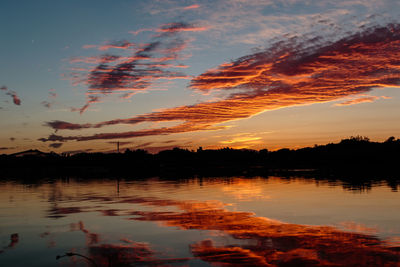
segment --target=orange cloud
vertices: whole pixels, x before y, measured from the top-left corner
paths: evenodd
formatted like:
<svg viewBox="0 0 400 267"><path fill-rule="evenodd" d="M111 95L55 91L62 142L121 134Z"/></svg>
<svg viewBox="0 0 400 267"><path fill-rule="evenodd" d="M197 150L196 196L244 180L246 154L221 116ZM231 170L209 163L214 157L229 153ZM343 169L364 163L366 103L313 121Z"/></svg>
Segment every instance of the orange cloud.
<svg viewBox="0 0 400 267"><path fill-rule="evenodd" d="M194 5L187 6L183 8L183 10L187 10L196 9L200 7L200 5L196 4L192 4Z"/></svg>
<svg viewBox="0 0 400 267"><path fill-rule="evenodd" d="M97 128L109 125L122 124L134 124L150 121L160 122L167 121L182 121L180 125L174 127L119 133L107 133L88 136L76 136L64 137L65 140L79 140L77 141L114 138L127 138L140 136L166 134L204 130L212 130L225 128L217 124L234 120L247 118L268 110L272 110L295 105L302 105L332 101L347 97L366 93L377 87L400 86L400 80L400 24L390 24L385 27L378 27L365 29L361 32L344 37L336 42L317 43L307 40L291 39L277 43L262 51L237 59L229 64L225 63L198 76L191 81L190 87L205 93L217 90L224 90L232 93L225 99L213 102L207 102L186 106L181 106L125 119L118 119L92 124L85 124L74 129L91 128ZM57 130L54 121L46 124ZM41 141L50 140L45 138Z"/></svg>
<svg viewBox="0 0 400 267"><path fill-rule="evenodd" d="M382 96L367 96L365 97L361 97L354 99L349 100L344 102L335 104L335 106L344 106L357 104L364 103L370 103L375 101L381 98L384 99L388 99L388 97Z"/></svg>
<svg viewBox="0 0 400 267"><path fill-rule="evenodd" d="M236 137L230 140L220 141L221 144L225 144L242 143L246 143L260 140L262 138L260 137Z"/></svg>

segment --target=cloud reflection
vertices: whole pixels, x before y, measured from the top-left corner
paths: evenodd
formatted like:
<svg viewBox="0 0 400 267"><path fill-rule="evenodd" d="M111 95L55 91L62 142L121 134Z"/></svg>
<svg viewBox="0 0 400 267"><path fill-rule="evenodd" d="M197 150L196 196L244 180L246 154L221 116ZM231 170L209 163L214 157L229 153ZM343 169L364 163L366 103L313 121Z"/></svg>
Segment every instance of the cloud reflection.
<svg viewBox="0 0 400 267"><path fill-rule="evenodd" d="M123 243L112 243L114 244L101 243L100 234L88 230L82 221L70 224L71 231L82 231L86 237L86 245L89 253L88 258L97 264L97 266L125 266L146 265L157 266L161 265L164 266L169 263L186 262L189 258L169 258L165 259L157 258L155 252L148 243L142 242L136 242L124 237L120 241Z"/></svg>
<svg viewBox="0 0 400 267"><path fill-rule="evenodd" d="M400 260L399 247L390 246L373 235L372 230L354 222L348 222L342 225L351 231L343 231L334 227L291 224L269 219L264 217L257 217L254 213L226 210L223 203L216 201L197 202L193 201L182 201L149 197L124 197L113 203L136 204L158 207L176 207L178 211L149 211L139 210L120 212L121 216L131 215L130 220L143 221L156 221L170 227L177 227L182 230L198 230L219 231L236 239L237 243L218 245L211 239L207 239L189 246L194 256L213 264L228 266L365 266L396 266Z"/></svg>
<svg viewBox="0 0 400 267"><path fill-rule="evenodd" d="M87 195L75 199L81 201L92 201L99 205L112 204L119 209L102 208L96 210L107 216L122 216L130 221L158 222L165 226L176 227L181 230L201 230L219 232L223 236L229 236L234 239L224 239L223 243L213 240L214 236L188 245L193 256L214 265L231 266L381 266L397 266L400 261L400 251L399 247L381 240L375 236L373 230L355 222L347 222L342 224L346 231L330 226L320 226L293 224L256 216L252 212L234 211L227 210L224 203L217 201L190 201L134 196L121 196L117 198ZM100 235L89 230L83 223L71 224L71 231L80 231L84 233L90 257L103 266L110 261L123 265L134 264L149 264L160 265L175 262L184 262L191 259L184 258L158 259L149 244L131 241L126 238L122 238L120 243L102 243ZM82 211L71 208L59 208L57 214L62 213L66 215Z"/></svg>
<svg viewBox="0 0 400 267"><path fill-rule="evenodd" d="M188 202L184 204L180 202L173 205L180 208L180 212L164 212L140 211L130 212L134 216L131 220L148 221L158 221L168 226L174 226L184 230L194 229L201 230L215 230L222 231L236 239L248 241L248 245L229 244L222 246L215 246L212 241L208 240L191 245L192 254L210 263L228 266L236 266L240 264L251 266L377 266L396 266L400 260L400 254L397 248L387 247L384 242L371 235L358 233L341 231L333 227L290 224L255 216L251 213L233 211L212 207L203 203ZM157 205L158 201L143 201L147 205ZM173 204L170 200L166 200L162 205Z"/></svg>

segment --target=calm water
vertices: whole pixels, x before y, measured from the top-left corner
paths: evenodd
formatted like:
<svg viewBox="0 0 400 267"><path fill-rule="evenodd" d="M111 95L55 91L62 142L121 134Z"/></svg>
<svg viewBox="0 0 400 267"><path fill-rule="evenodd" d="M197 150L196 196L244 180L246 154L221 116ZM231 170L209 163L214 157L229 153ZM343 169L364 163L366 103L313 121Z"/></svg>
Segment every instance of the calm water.
<svg viewBox="0 0 400 267"><path fill-rule="evenodd" d="M352 266L400 266L400 194L383 183L377 183L367 190L356 190L338 183L319 182L312 179L284 179L277 177L267 178L234 178L192 179L181 181L167 181L156 179L132 181L99 180L81 181L70 179L32 185L9 181L0 183L0 266L96 266L81 256L67 253L76 253L87 257L100 266L228 266L232 265L265 266Z"/></svg>

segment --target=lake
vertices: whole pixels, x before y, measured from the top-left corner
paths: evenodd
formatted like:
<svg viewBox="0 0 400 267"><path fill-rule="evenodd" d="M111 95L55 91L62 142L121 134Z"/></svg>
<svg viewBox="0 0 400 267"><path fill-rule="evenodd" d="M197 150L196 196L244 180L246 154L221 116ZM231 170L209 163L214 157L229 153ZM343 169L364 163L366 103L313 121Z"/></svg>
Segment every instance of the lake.
<svg viewBox="0 0 400 267"><path fill-rule="evenodd" d="M0 266L7 266L326 266L400 266L400 194L395 185L377 181L364 186L353 186L343 182L312 179L274 177L264 178L223 177L219 178L197 178L174 180L165 180L156 178L139 180L93 179L56 179L42 180L34 184L13 180L1 181L0 186Z"/></svg>

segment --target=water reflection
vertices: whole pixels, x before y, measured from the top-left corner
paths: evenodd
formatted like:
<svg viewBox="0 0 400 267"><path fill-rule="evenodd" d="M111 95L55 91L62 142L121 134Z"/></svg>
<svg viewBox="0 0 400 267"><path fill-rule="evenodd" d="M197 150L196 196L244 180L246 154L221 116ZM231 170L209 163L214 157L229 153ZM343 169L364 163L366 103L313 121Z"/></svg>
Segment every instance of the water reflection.
<svg viewBox="0 0 400 267"><path fill-rule="evenodd" d="M86 237L86 243L88 254L88 256L77 254L85 257L90 261L93 262L98 266L125 266L148 265L163 265L169 263L186 262L189 258L175 258L161 259L156 257L154 252L151 247L150 244L142 242L136 242L126 238L121 238L119 243L109 244L99 242L101 241L100 234L91 231L85 227L84 223L82 221L70 224L71 231L82 231ZM76 252L69 255L67 252L66 256L73 256L77 256Z"/></svg>
<svg viewBox="0 0 400 267"><path fill-rule="evenodd" d="M187 262L190 258L179 258L159 259L153 256L156 254L152 251L148 244L145 244L132 241L130 244L104 244L97 246L93 246L89 247L89 254L91 258L95 261L98 266L136 266L140 265L151 266L168 266L168 264L178 263L182 263Z"/></svg>
<svg viewBox="0 0 400 267"><path fill-rule="evenodd" d="M127 220L142 221L157 221L168 227L177 227L182 230L215 230L220 231L238 240L246 240L245 244L231 244L215 245L211 238L192 244L188 244L193 256L210 263L228 266L232 265L265 266L390 266L398 266L400 261L400 247L392 247L372 235L343 231L333 227L291 224L256 216L252 213L226 210L223 203L215 202L182 201L167 199L159 199L152 197L124 197L112 199L107 199L95 197L87 197L83 199L95 201L102 200L103 204L112 203L125 203L153 206L159 208L172 206L179 211L164 211L122 210L99 210L105 216L130 216ZM90 232L85 227L82 221L76 225L72 224L72 230L81 230L86 236L89 255L101 265L106 267L109 262L122 266L140 263L160 263L184 261L189 259L154 259L150 245L123 240L129 244L99 244L99 234ZM366 230L357 228L362 226L353 223L348 223L347 227L354 230ZM59 215L63 210L65 215L71 214L70 209L59 209Z"/></svg>
<svg viewBox="0 0 400 267"><path fill-rule="evenodd" d="M27 247L27 241L37 246L38 242L30 240L35 236L46 241L46 251L40 252L51 257L47 264L35 264L39 266L53 266L57 263L63 266L87 266L88 261L78 255L87 257L99 266L195 266L200 263L221 266L400 266L400 245L396 230L386 239L381 236L381 231L392 231L383 224L365 224L350 218L342 208L358 202L368 204L369 217L373 220L380 215L373 207L374 201L380 209L396 210L396 206L389 206L398 194L389 195L385 190L377 190L373 193L361 195L346 193L321 181L284 179L268 180L258 179L225 178L209 180L164 181L155 179L142 181L124 181L58 182L20 189L16 184L1 184L1 200L13 197L13 201L2 201L3 218L8 219L8 224L3 221L0 226L10 234L2 238L3 243L0 258L0 262L13 267L18 255L22 267L27 264L21 256L34 247ZM284 214L291 207L297 209L300 215L322 214L325 209L331 217L345 214L339 219L324 219L327 223L304 224L296 221L277 219L276 210ZM14 226L22 212L29 213L29 223L42 230L32 235L25 229L27 225ZM396 216L386 212L387 217L397 224ZM64 256L56 262L56 255ZM318 216L314 215L313 220L317 221ZM351 212L361 212L352 208Z"/></svg>
<svg viewBox="0 0 400 267"><path fill-rule="evenodd" d="M245 239L251 241L249 245L242 246L234 244L217 247L209 240L204 241L191 245L193 255L211 263L220 263L225 265L234 264L245 264L256 266L306 265L321 266L368 266L397 265L400 260L399 247L388 247L378 239L370 235L339 231L333 227L319 226L309 226L284 223L266 218L253 216L253 214L245 212L233 212L217 208L207 203L176 203L182 212L145 212L141 211L131 212L132 215L137 215L132 220L159 221L168 226L176 226L181 229L220 230L238 239ZM143 204L170 203L170 200L147 201L143 200Z"/></svg>

